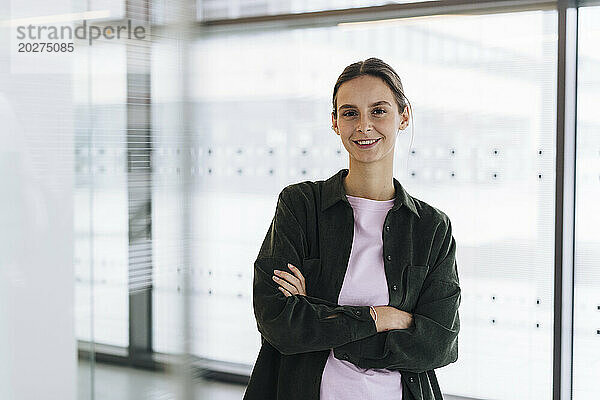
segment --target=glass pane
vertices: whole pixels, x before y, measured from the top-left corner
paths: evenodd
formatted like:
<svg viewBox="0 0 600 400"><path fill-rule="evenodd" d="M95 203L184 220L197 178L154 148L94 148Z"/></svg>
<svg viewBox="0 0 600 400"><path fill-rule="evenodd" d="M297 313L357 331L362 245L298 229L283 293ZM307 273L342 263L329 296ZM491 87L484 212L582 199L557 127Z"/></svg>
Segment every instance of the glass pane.
<svg viewBox="0 0 600 400"><path fill-rule="evenodd" d="M214 376L224 372L236 374L241 380L250 375L250 362L245 362L254 349L246 342L236 340L240 328L248 323L252 314L249 294L250 272L243 270L247 265L241 265L234 271L232 262L238 255L234 252L220 253L217 261L214 244L224 239L240 242L242 248L246 239L238 236L245 217L231 215L232 208L237 213L238 198L233 194L226 199L221 192L209 193L204 190L211 173L207 157L223 155L209 143L201 143L202 136L197 133L211 129L214 120L206 119L207 124L195 125L206 113L208 104L191 103L190 134L183 108L189 105L183 102L182 85L186 85L185 80L201 72L190 66L191 75L187 77L182 74L182 49L186 46L170 36L174 32L164 32L153 42L152 53L152 248L153 253L152 326L153 347L156 359L181 362L163 376L174 383L171 387L177 398L183 399L186 385L182 383L191 371L195 373L193 391L200 398L241 399L245 388L243 385L217 385L213 382L207 384L197 369L208 370L204 375ZM188 344L191 355L188 367L180 356L187 356ZM222 212L228 206L230 214L224 219ZM258 204L258 212L263 213L262 204ZM220 243L219 251L227 250ZM188 254L191 259L188 265L186 258Z"/></svg>
<svg viewBox="0 0 600 400"><path fill-rule="evenodd" d="M80 352L79 365L79 399L101 398L109 383L98 378L97 369L103 365L96 362L97 355L91 352L127 357L129 341L128 261L128 210L126 138L126 51L125 45L98 40L92 45L76 42L72 76L74 81L72 100L75 111L75 133L73 209L73 259L75 270L75 328Z"/></svg>
<svg viewBox="0 0 600 400"><path fill-rule="evenodd" d="M93 46L78 47L74 75L76 83L73 100L77 111L75 162L74 260L76 271L76 292L82 299L78 303L77 324L77 337L83 340L90 337L92 328L86 311L90 305L84 300L93 295L93 338L94 342L124 347L128 347L128 230L126 148L125 46L95 42ZM110 63L102 62L109 59Z"/></svg>
<svg viewBox="0 0 600 400"><path fill-rule="evenodd" d="M575 270L574 330L573 345L573 400L596 400L600 393L597 380L600 366L600 237L598 230L600 219L597 208L600 197L600 118L596 109L600 103L600 55L598 51L600 7L586 7L579 10L578 56L577 143L576 179Z"/></svg>
<svg viewBox="0 0 600 400"><path fill-rule="evenodd" d="M206 341L195 343L194 354L234 363L254 364L261 341L251 307L252 265L274 212L278 192L289 183L326 178L348 165L348 155L331 128L331 95L335 81L346 65L375 55L393 66L399 74L414 111L411 134L398 136L395 175L412 195L447 212L454 224L462 291L459 362L436 371L444 393L484 399L550 399L552 384L553 289L556 88L556 11L470 16L443 16L330 27L209 36L195 43L193 68L194 134L198 145L192 158L196 182L193 202L202 218L194 219L194 296L205 312L194 315L196 329L201 329Z"/></svg>

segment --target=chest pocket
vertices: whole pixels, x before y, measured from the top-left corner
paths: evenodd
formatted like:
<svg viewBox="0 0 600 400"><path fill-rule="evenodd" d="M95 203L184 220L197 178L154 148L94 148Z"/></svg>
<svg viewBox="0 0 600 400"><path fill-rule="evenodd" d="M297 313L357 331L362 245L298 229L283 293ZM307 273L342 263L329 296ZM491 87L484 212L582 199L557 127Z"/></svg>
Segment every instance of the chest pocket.
<svg viewBox="0 0 600 400"><path fill-rule="evenodd" d="M403 299L399 308L408 312L412 312L418 300L418 298L429 269L429 265L408 265L404 271L404 276Z"/></svg>

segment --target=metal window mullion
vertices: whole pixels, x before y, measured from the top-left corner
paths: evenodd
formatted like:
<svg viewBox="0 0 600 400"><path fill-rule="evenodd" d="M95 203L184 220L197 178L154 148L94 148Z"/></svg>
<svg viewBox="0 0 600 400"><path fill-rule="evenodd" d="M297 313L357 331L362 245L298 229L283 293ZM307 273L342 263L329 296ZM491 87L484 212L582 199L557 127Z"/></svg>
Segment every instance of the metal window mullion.
<svg viewBox="0 0 600 400"><path fill-rule="evenodd" d="M561 0L557 3L558 29L557 100L556 158L555 251L554 307L553 368L553 400L564 400L572 398L573 323L574 286L574 234L575 230L576 124L577 64L577 43L578 11L576 1Z"/></svg>
<svg viewBox="0 0 600 400"><path fill-rule="evenodd" d="M554 10L557 4L557 0L443 0L441 1L422 1L403 3L394 3L375 6L357 7L279 14L270 14L251 16L245 16L237 18L208 19L197 22L203 27L204 34L240 31L325 26L332 26L342 23L346 23L383 20L393 18L403 18L451 14L485 14L539 10ZM160 24L153 27L153 32L161 30Z"/></svg>
<svg viewBox="0 0 600 400"><path fill-rule="evenodd" d="M127 78L127 98L126 102L127 112L127 163L129 252L128 273L129 317L129 365L154 368L152 337L152 282L153 270L152 237L152 165L150 161L153 148L151 122L151 82L150 78L151 54L151 47L135 42L127 42L127 63L126 68ZM137 23L146 24L149 19L149 3L144 0L127 0L125 4L127 18L131 18L133 24Z"/></svg>

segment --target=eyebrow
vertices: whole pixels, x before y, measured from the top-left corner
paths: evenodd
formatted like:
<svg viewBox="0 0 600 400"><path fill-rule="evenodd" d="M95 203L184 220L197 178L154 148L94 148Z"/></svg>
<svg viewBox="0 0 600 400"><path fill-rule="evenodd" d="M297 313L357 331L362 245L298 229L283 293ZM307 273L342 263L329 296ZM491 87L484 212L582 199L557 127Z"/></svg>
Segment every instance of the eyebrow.
<svg viewBox="0 0 600 400"><path fill-rule="evenodd" d="M372 104L371 103L371 107L375 107L375 106L383 104L388 104L386 105L391 106L389 102L382 100L380 101L378 101ZM345 104L341 106L340 105L339 110L341 110L347 108L357 108L357 106L348 104Z"/></svg>

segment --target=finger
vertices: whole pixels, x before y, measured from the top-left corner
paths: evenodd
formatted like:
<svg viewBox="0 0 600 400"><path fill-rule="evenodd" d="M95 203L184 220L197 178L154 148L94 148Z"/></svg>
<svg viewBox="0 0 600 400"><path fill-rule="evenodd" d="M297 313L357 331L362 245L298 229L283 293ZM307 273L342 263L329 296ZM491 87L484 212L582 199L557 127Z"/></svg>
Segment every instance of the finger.
<svg viewBox="0 0 600 400"><path fill-rule="evenodd" d="M298 293L299 289L294 285L290 283L283 279L276 279L276 281L280 286L284 288L289 292L293 294L294 294Z"/></svg>
<svg viewBox="0 0 600 400"><path fill-rule="evenodd" d="M305 280L300 270L293 265L289 263L288 262L288 267L291 269L294 274L300 281L303 285L305 284Z"/></svg>
<svg viewBox="0 0 600 400"><path fill-rule="evenodd" d="M295 275L300 282L297 286L299 290L299 294L304 295L306 295L306 290L305 279L300 270L292 264L288 263L288 267L292 270Z"/></svg>
<svg viewBox="0 0 600 400"><path fill-rule="evenodd" d="M278 274L275 275L282 279L283 279L295 286L300 287L301 286L301 282L296 276L284 271L278 270Z"/></svg>
<svg viewBox="0 0 600 400"><path fill-rule="evenodd" d="M282 291L286 297L292 296L292 294L287 290L281 287L279 287L280 291Z"/></svg>

